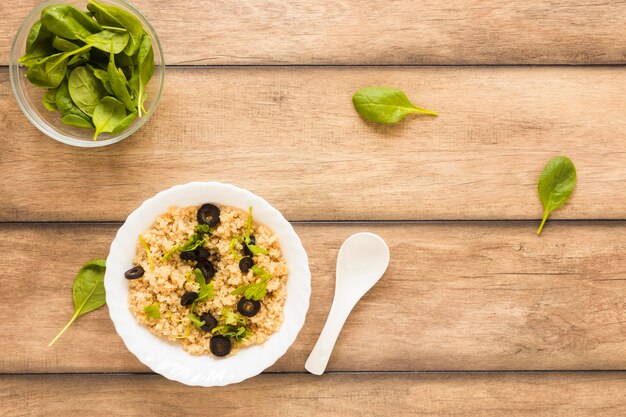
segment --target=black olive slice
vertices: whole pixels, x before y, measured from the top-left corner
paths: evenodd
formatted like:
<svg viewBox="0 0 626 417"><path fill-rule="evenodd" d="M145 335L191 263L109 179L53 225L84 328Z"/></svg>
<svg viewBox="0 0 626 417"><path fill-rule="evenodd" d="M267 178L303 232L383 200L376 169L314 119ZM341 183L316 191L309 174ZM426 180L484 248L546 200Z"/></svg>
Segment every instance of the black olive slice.
<svg viewBox="0 0 626 417"><path fill-rule="evenodd" d="M208 313L201 314L200 319L206 323L200 327L203 331L209 332L211 331L217 326L218 322L214 316L210 313L206 312Z"/></svg>
<svg viewBox="0 0 626 417"><path fill-rule="evenodd" d="M186 291L181 298L181 302L180 300L182 306L188 306L192 304L197 298L198 297L198 293L193 292L189 291Z"/></svg>
<svg viewBox="0 0 626 417"><path fill-rule="evenodd" d="M216 356L221 357L225 356L229 354L231 350L231 343L230 339L220 335L216 335L211 337L210 342L210 349L212 353Z"/></svg>
<svg viewBox="0 0 626 417"><path fill-rule="evenodd" d="M208 250L203 248L199 248L194 251L197 260L204 260L208 259L210 254Z"/></svg>
<svg viewBox="0 0 626 417"><path fill-rule="evenodd" d="M261 307L261 303L257 300L253 300L242 297L237 304L237 308L239 312L242 316L249 317L255 316L259 311Z"/></svg>
<svg viewBox="0 0 626 417"><path fill-rule="evenodd" d="M136 266L126 271L124 275L126 279L130 280L135 279L137 279L143 276L145 272L143 268L140 266Z"/></svg>
<svg viewBox="0 0 626 417"><path fill-rule="evenodd" d="M220 209L216 206L212 204L203 204L199 209L197 213L197 219L199 224L207 224L212 228L220 222Z"/></svg>
<svg viewBox="0 0 626 417"><path fill-rule="evenodd" d="M180 257L182 260L189 261L194 261L198 260L197 253L194 251L190 251L186 252L182 252L180 253Z"/></svg>
<svg viewBox="0 0 626 417"><path fill-rule="evenodd" d="M215 270L214 267L211 262L210 262L206 260L200 260L196 266L196 268L200 269L204 277L207 282L213 278L215 274Z"/></svg>
<svg viewBox="0 0 626 417"><path fill-rule="evenodd" d="M240 270L244 273L247 273L254 264L254 262L251 257L245 257L240 260L239 265Z"/></svg>

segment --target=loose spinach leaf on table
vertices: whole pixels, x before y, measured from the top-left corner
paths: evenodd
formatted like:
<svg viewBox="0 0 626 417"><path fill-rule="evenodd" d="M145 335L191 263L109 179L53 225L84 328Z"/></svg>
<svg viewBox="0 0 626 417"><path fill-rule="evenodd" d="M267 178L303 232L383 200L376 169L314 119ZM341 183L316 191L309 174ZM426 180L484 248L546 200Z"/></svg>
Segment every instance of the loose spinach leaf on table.
<svg viewBox="0 0 626 417"><path fill-rule="evenodd" d="M97 105L100 103L106 92L101 82L95 76L91 70L84 66L79 66L70 73L68 85L71 98L74 103L87 115L92 116Z"/></svg>
<svg viewBox="0 0 626 417"><path fill-rule="evenodd" d="M86 38L92 34L102 31L102 27L93 19L83 12L68 4L56 4L44 8L41 15L41 22L49 31L63 38L71 40L76 39L82 39Z"/></svg>
<svg viewBox="0 0 626 417"><path fill-rule="evenodd" d="M112 133L120 123L126 116L126 112L123 103L110 96L106 96L102 100L95 108L94 110L92 119L95 127L94 140L96 140L98 135L105 132Z"/></svg>
<svg viewBox="0 0 626 417"><path fill-rule="evenodd" d="M353 104L357 112L365 119L373 122L385 124L393 124L398 122L411 113L437 116L436 112L417 107L411 103L403 91L395 88L385 87L366 87L357 91L353 96Z"/></svg>
<svg viewBox="0 0 626 417"><path fill-rule="evenodd" d="M129 40L124 50L130 56L134 55L139 48L141 42L141 38L144 31L141 22L134 16L130 13L118 7L101 3L90 0L87 8L94 16L97 22L101 25L112 27L123 28L129 33Z"/></svg>
<svg viewBox="0 0 626 417"><path fill-rule="evenodd" d="M48 346L52 346L77 318L84 314L102 307L106 301L104 283L105 265L106 259L97 259L89 262L80 269L74 281L72 288L72 292L74 304L74 313L69 321L54 339L50 342Z"/></svg>
<svg viewBox="0 0 626 417"><path fill-rule="evenodd" d="M544 169L540 177L538 185L538 194L544 208L544 213L542 221L536 233L540 234L548 217L552 211L561 207L568 201L576 184L576 170L572 161L563 155L550 160Z"/></svg>

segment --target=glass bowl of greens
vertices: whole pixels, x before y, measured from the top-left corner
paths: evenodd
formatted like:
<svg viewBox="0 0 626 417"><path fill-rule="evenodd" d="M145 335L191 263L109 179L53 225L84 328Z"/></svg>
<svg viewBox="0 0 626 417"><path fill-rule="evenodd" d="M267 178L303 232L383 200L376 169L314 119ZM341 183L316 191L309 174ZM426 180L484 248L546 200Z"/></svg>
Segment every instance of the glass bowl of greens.
<svg viewBox="0 0 626 417"><path fill-rule="evenodd" d="M54 139L73 146L92 147L104 146L118 142L134 133L144 125L155 111L163 88L165 72L163 52L155 30L140 12L124 0L47 0L32 10L15 35L10 54L10 78L13 91L24 114L39 130Z"/></svg>

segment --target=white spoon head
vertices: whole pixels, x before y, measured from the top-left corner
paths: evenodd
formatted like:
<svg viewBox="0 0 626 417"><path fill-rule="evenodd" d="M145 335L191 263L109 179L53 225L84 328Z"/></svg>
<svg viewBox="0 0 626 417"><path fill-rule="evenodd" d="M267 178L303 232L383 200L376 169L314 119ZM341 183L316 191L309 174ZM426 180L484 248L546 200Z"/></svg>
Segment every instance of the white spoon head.
<svg viewBox="0 0 626 417"><path fill-rule="evenodd" d="M343 244L340 249L337 261L336 284L336 294L354 294L359 299L382 277L388 266L390 259L390 254L389 249L385 241L379 236L375 234L367 232L362 232L350 236Z"/></svg>

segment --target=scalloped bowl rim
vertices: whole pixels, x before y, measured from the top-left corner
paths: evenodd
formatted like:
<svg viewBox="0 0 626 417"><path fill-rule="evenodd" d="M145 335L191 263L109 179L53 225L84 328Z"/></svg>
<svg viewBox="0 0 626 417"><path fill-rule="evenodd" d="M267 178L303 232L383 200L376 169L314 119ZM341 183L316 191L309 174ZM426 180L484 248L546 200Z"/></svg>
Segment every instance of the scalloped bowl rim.
<svg viewBox="0 0 626 417"><path fill-rule="evenodd" d="M307 254L298 236L289 222L265 200L248 191L229 184L214 182L193 182L183 185L178 185L157 194L131 213L118 231L110 247L104 281L108 310L116 330L130 352L151 369L171 380L194 386L221 386L242 381L259 374L283 356L295 340L304 323L309 304L310 292L310 273ZM278 236L289 270L283 324L263 345L257 345L241 349L234 355L219 359L208 355L192 355L183 350L180 344L170 342L151 333L145 325L139 324L130 311L128 304L128 282L123 277L124 271L132 267L136 249L137 237L152 225L155 219L173 206L183 207L202 204L208 202L246 209L252 205L256 221L270 228Z"/></svg>

